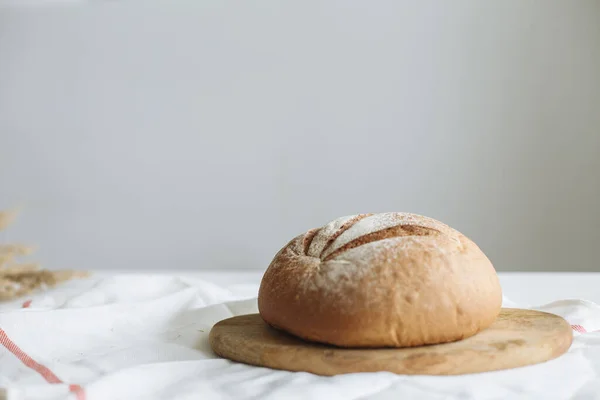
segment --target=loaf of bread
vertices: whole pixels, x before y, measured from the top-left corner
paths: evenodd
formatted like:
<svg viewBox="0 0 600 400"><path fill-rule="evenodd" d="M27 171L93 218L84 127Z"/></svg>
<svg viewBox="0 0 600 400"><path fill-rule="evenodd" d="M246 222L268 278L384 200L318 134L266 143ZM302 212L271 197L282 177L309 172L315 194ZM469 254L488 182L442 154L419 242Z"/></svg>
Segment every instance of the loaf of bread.
<svg viewBox="0 0 600 400"><path fill-rule="evenodd" d="M258 304L260 314L265 322L273 327L306 340L344 347L407 347L456 341L473 335L491 325L499 314L502 301L501 287L494 267L478 246L461 233L434 219L409 213L358 214L339 218L317 229L313 229L293 239L277 253L264 275L259 289Z"/></svg>

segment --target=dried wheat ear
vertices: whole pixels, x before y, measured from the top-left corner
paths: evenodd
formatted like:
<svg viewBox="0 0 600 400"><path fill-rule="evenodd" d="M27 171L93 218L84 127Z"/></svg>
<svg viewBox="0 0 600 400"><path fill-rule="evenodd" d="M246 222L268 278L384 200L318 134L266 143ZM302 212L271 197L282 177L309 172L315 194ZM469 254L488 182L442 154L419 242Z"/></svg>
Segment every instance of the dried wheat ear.
<svg viewBox="0 0 600 400"><path fill-rule="evenodd" d="M0 243L0 302L17 298L41 289L42 290L68 280L87 276L88 272L67 270L55 271L40 269L39 265L34 263L20 263L15 261L16 258L26 256L32 253L33 249L28 246L17 244L4 244ZM16 219L16 212L12 211L0 211L0 232L5 229Z"/></svg>

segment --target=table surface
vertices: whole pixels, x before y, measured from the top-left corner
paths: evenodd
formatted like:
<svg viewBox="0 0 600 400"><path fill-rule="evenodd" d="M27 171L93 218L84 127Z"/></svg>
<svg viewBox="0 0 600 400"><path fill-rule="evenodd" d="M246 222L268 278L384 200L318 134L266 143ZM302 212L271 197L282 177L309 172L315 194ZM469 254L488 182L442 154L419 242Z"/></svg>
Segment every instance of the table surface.
<svg viewBox="0 0 600 400"><path fill-rule="evenodd" d="M394 399L398 398L495 399L499 398L582 399L600 399L600 307L590 302L563 301L568 298L587 299L600 304L600 295L596 289L600 281L600 274L560 273L499 273L506 298L524 308L532 307L562 316L573 327L574 343L568 353L554 361L520 369L486 374L449 377L399 376L392 374L363 374L341 375L331 379L309 374L300 375L249 366L218 359L210 349L208 336L214 323L232 316L257 313L256 295L263 272L258 270L130 271L104 270L93 275L101 279L75 280L31 297L7 303L4 311L0 311L0 400L5 383L21 399L33 397L19 394L35 392L35 398L66 398L68 392L90 399L135 398L152 399L175 398L230 398L236 399L331 398L357 399L362 398Z"/></svg>
<svg viewBox="0 0 600 400"><path fill-rule="evenodd" d="M499 276L504 296L513 302L523 305L528 305L532 306L545 304L560 299L584 299L600 304L600 273L542 272L499 272ZM197 277L223 286L249 284L259 285L264 271L260 270L226 270L166 271L153 271L149 273L190 276ZM115 274L103 272L100 274ZM124 273L140 273L138 272L128 272Z"/></svg>

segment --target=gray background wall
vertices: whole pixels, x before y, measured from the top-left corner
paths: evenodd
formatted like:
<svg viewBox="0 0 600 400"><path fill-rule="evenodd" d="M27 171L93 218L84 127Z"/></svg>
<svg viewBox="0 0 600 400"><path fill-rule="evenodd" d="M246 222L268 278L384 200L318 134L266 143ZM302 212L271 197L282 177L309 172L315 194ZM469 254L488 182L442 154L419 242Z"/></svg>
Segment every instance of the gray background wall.
<svg viewBox="0 0 600 400"><path fill-rule="evenodd" d="M8 1L0 10L0 208L23 205L22 217L4 238L32 242L40 247L36 257L48 268L265 268L275 252L292 236L339 216L358 212L409 211L433 216L463 231L484 249L499 270L600 270L597 253L600 242L600 156L600 1L495 1L417 2L393 1L249 2L62 2L22 6Z"/></svg>

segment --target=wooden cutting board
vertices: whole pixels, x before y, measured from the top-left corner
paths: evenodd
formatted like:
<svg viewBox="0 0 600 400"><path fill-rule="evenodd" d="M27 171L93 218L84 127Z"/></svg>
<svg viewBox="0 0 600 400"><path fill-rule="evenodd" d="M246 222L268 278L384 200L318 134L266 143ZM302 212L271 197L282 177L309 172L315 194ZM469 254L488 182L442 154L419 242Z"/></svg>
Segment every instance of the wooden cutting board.
<svg viewBox="0 0 600 400"><path fill-rule="evenodd" d="M452 375L500 370L535 364L554 359L567 351L572 343L572 330L569 324L559 316L537 311L517 309L502 309L498 318L492 326L474 336L458 342L412 348L394 349L389 348L375 349L346 349L306 342L272 328L263 322L259 314L241 315L221 321L214 326L210 333L210 344L216 354L227 359L253 365L291 371L303 371L326 376L348 373L386 371L399 374Z"/></svg>

